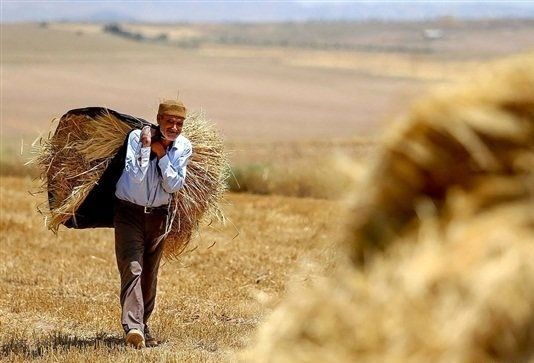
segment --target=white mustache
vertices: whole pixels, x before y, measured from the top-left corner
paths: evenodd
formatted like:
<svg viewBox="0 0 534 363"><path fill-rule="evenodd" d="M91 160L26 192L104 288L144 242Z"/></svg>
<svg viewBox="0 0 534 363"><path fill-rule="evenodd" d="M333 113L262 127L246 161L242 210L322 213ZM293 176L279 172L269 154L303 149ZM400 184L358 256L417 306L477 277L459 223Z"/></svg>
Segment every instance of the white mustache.
<svg viewBox="0 0 534 363"><path fill-rule="evenodd" d="M161 138L163 139L168 140L170 139L166 137L163 128L162 130L160 126L160 130ZM175 131L169 131L168 133L176 134L179 132ZM172 141L171 139L170 141Z"/></svg>

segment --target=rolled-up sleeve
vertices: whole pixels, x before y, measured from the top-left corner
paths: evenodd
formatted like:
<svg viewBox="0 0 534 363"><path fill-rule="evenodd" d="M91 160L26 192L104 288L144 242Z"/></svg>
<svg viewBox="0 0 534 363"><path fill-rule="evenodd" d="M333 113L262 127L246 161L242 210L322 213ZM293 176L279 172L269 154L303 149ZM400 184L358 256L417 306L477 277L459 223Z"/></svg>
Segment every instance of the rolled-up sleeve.
<svg viewBox="0 0 534 363"><path fill-rule="evenodd" d="M162 176L162 185L164 190L169 193L173 193L176 192L183 187L185 181L187 169L187 165L192 154L192 145L188 140L185 144L182 152L171 155L168 153L159 160L158 163Z"/></svg>
<svg viewBox="0 0 534 363"><path fill-rule="evenodd" d="M126 153L125 166L125 172L131 180L137 183L141 183L146 175L148 169L151 149L150 147L142 147L140 140L140 136L141 130L135 130L129 133Z"/></svg>

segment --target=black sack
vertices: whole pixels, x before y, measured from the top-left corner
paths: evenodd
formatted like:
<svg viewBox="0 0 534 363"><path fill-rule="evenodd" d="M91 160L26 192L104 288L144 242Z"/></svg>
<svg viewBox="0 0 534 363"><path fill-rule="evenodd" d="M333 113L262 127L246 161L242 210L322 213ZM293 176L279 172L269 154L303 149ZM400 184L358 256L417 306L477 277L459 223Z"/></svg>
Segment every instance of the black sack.
<svg viewBox="0 0 534 363"><path fill-rule="evenodd" d="M114 204L116 184L121 176L125 163L126 149L128 134L121 147L117 152L100 178L91 191L76 211L64 224L68 228L78 229L104 227L113 227ZM153 124L143 119L120 113L116 111L102 107L88 107L68 111L63 117L70 115L83 115L94 119L99 115L106 112L111 114L134 129L139 129L145 126L157 127ZM49 201L54 197L49 192L48 197Z"/></svg>

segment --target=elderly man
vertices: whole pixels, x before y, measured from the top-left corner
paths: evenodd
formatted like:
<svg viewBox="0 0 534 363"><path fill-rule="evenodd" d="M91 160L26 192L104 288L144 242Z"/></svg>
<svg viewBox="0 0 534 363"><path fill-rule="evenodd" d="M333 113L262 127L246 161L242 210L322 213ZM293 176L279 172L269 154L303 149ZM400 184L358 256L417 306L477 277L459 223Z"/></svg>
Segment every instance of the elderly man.
<svg viewBox="0 0 534 363"><path fill-rule="evenodd" d="M160 343L151 335L147 322L154 308L155 304L158 271L163 250L163 239L170 227L171 219L170 212L171 194L178 191L184 184L187 164L192 152L191 142L181 134L186 113L186 109L182 102L171 100L160 103L157 118L159 130L153 134L150 127L132 131L128 137L124 169L116 187L116 199L114 220L116 257L121 280L120 300L122 308L121 322L126 334L126 343L137 348L148 346L156 346Z"/></svg>

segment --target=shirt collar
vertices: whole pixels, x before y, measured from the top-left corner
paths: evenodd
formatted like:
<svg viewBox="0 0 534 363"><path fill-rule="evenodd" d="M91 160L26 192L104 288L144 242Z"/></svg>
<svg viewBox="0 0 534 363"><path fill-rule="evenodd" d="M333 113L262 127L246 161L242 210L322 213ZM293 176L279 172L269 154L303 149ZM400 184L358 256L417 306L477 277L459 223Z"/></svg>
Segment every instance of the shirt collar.
<svg viewBox="0 0 534 363"><path fill-rule="evenodd" d="M173 149L177 149L178 147L179 142L180 144L180 140L182 136L181 133L175 140L172 145L172 147Z"/></svg>

